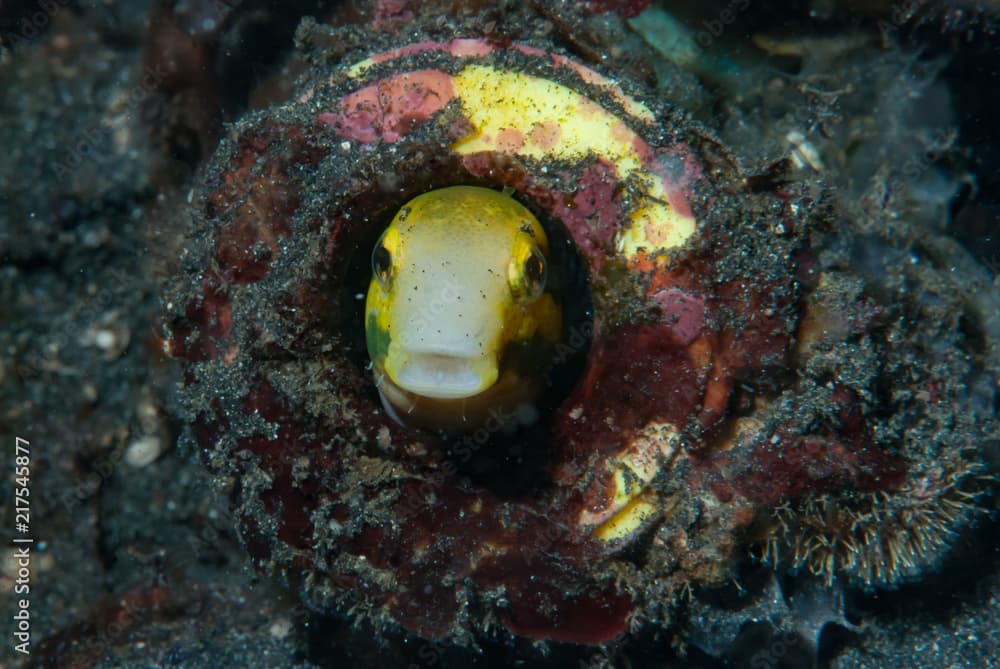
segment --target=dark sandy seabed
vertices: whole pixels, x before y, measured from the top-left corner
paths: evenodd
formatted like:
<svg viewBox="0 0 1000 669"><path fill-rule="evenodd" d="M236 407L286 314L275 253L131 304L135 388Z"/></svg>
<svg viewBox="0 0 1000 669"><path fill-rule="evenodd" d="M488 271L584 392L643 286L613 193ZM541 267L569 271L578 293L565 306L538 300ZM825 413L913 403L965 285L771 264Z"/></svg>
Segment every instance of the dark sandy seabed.
<svg viewBox="0 0 1000 669"><path fill-rule="evenodd" d="M752 558L735 567L733 583L715 590L695 590L666 630L649 625L604 648L484 637L478 650L448 648L395 630L379 640L366 624L311 612L290 592L254 571L235 533L225 499L217 495L193 448L176 446L184 431L178 407L179 366L160 351L161 295L185 236L188 193L226 123L287 94L299 68L292 42L301 16L332 16L336 3L309 2L179 3L0 0L0 321L0 419L4 540L0 573L1 667L725 667L1000 667L1000 527L996 493L986 482L977 503L983 509L924 574L894 588L870 592L838 583L824 588L803 574L777 573ZM981 360L980 387L969 388L968 401L986 421L996 417L1000 299L1000 6L928 1L866 4L830 0L811 3L675 2L669 9L703 43L700 58L684 72L649 58L656 37L631 31L619 49L634 49L661 90L688 91L677 101L749 162L795 157L798 178L824 184L848 215L877 188L907 192L906 224L924 230L937 252L943 292L963 285L978 306L981 321L968 327L967 355ZM15 440L30 441L31 535L35 540L30 577L31 655L14 652L17 569L14 524ZM873 244L839 251L876 286L885 267L928 261L912 244ZM149 55L157 39L189 58L187 79L163 79ZM976 448L993 477L1000 467L1000 442L985 430ZM856 145L845 162L827 166L832 148L848 125ZM892 239L898 220L873 215L870 239ZM600 48L600 17L579 38L581 53ZM781 81L821 83L827 96L809 97Z"/></svg>

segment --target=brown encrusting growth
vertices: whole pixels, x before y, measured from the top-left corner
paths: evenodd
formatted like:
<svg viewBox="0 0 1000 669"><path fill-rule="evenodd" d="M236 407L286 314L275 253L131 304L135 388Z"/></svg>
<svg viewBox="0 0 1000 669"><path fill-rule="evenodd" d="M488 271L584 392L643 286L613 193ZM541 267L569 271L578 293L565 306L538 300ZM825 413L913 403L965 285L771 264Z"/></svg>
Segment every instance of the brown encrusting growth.
<svg viewBox="0 0 1000 669"><path fill-rule="evenodd" d="M595 644L610 642L647 617L669 621L672 601L695 585L718 583L761 536L772 556L792 553L791 562L829 578L839 573L871 585L893 583L923 567L973 513L975 462L956 470L956 446L945 439L917 447L884 431L916 406L902 396L882 415L872 411L873 393L901 392L903 359L928 388L939 380L933 367L914 362L923 353L889 335L885 312L815 267L830 221L808 188L768 187L724 160L718 140L648 98L649 119L633 99L644 91L632 83L611 84L532 32L498 43L474 34L443 41L429 31L403 48L375 50L364 66L329 65L319 46L337 33L312 25L299 38L315 48L313 69L293 102L245 116L222 142L194 199L190 246L168 296L164 349L186 362L184 396L190 431L210 469L231 484L241 536L257 567L290 581L313 608L357 612L380 626L395 624L424 637L468 644L498 621L515 636ZM513 436L478 432L462 440L398 425L382 410L359 340L364 324L355 296L366 283L367 250L397 208L420 192L458 183L508 189L579 253L593 303L586 341L570 354L584 358L565 395L550 397L540 424ZM464 76L471 64L498 77L526 73L587 99L586 114L609 113L621 119L612 134L635 153L635 166L612 154L557 152L573 133L543 123L530 133L508 128L492 137L478 131ZM888 362L865 377L831 373L831 350L879 346ZM664 198L649 198L639 166L664 185ZM637 224L651 200L672 218ZM696 224L681 244L670 240L689 218ZM476 139L487 148L463 152L462 142ZM628 251L629 234L640 236L640 250ZM941 470L927 469L931 453L941 458Z"/></svg>

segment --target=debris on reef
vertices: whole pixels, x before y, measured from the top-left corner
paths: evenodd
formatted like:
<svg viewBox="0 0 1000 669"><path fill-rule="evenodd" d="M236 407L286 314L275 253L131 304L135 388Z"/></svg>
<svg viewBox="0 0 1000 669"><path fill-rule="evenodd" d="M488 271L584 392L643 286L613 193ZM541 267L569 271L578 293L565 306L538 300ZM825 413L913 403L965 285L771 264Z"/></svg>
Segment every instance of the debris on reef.
<svg viewBox="0 0 1000 669"><path fill-rule="evenodd" d="M967 380L984 371L931 334L919 295L912 299L867 268L843 264L843 247L910 244L900 223L878 242L865 242L882 210L837 203L813 175L828 171L825 142L799 134L799 162L750 168L731 147L633 81L608 78L530 30L530 8L496 39L469 22L459 36L442 37L434 23L409 22L408 43L389 46L374 25L365 53L325 55L340 30L306 22L298 35L312 66L290 102L244 116L219 147L192 205L194 225L168 300L164 350L186 362L184 398L193 441L234 497L242 540L260 569L283 576L318 610L357 611L378 625L397 624L422 636L468 644L497 621L516 636L599 645L650 619L669 623L677 596L695 586L717 584L758 544L772 561L873 587L891 585L931 567L977 513L983 463L969 435L985 416L962 413ZM365 326L355 296L367 285L369 248L401 205L427 190L462 184L506 189L579 254L593 304L576 321L587 333L581 369L536 428L512 435L484 432L479 442L400 425L382 410L358 335Z"/></svg>

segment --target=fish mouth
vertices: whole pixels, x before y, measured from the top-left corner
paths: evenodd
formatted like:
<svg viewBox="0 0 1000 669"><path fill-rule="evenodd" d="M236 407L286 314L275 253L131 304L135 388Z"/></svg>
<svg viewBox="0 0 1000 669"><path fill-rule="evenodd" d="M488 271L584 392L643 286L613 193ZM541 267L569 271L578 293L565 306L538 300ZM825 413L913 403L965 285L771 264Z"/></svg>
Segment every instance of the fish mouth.
<svg viewBox="0 0 1000 669"><path fill-rule="evenodd" d="M432 398L451 399L470 397L478 394L489 388L495 382L497 375L495 362L487 357L474 357L434 352L409 352L405 360L394 373L390 373L393 382L402 389L414 394Z"/></svg>

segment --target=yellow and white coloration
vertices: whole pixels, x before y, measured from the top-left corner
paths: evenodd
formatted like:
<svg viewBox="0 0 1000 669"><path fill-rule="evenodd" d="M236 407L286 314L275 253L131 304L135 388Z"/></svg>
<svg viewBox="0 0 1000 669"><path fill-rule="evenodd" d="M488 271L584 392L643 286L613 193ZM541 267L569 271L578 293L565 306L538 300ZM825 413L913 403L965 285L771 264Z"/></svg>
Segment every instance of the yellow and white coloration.
<svg viewBox="0 0 1000 669"><path fill-rule="evenodd" d="M612 482L606 504L600 510L584 510L579 519L580 525L593 527L593 535L599 539L610 542L630 536L649 519L661 512L660 504L648 491L649 485L662 468L674 458L679 447L679 436L675 426L665 423L653 423L648 425L634 437L625 449L602 465L612 474Z"/></svg>
<svg viewBox="0 0 1000 669"><path fill-rule="evenodd" d="M374 65L424 52L443 51L469 63L453 74L427 68L394 75L391 85L379 89L380 104L409 109L415 105L433 109L457 103L472 130L449 148L458 155L471 155L481 152L507 153L542 161L582 164L598 158L614 169L618 180L628 185L627 198L633 202L615 237L615 251L627 260L636 260L640 253L652 255L680 247L690 239L698 226L689 206L687 186L701 175L698 166L681 155L659 154L635 131L655 124L657 119L648 106L623 92L615 82L565 57L544 52L525 45L513 44L510 50L549 61L555 72L567 72L600 90L622 108L624 114L605 107L585 91L577 90L570 84L481 61L495 48L478 39L457 39L447 43L429 42L414 44L361 61L348 70L348 77L363 78Z"/></svg>
<svg viewBox="0 0 1000 669"><path fill-rule="evenodd" d="M515 412L520 405L533 403L541 381L537 370L544 368L546 353L562 334L561 313L552 295L546 290L547 237L532 213L504 193L478 187L458 186L428 192L410 201L397 214L374 247L373 274L366 300L366 340L377 383L385 406L402 423L449 430L472 429L490 417Z"/></svg>
<svg viewBox="0 0 1000 669"><path fill-rule="evenodd" d="M638 136L621 119L582 94L560 83L519 72L507 71L484 65L469 65L453 78L456 96L461 102L463 110L476 131L452 147L458 154L471 154L483 151L502 151L541 160L579 161L589 156L599 156L615 167L621 180L634 179L639 204L631 214L630 225L622 229L617 238L617 251L630 258L641 248L648 253L679 247L691 237L696 227L694 218L671 207L663 179L645 167L638 149ZM531 141L538 134L551 136L537 141ZM641 105L644 116L650 114L648 109Z"/></svg>
<svg viewBox="0 0 1000 669"><path fill-rule="evenodd" d="M563 56L514 43L502 59L498 48L478 39L420 43L374 55L347 71L362 86L343 94L337 106L320 118L343 138L371 147L405 142L423 127L472 178L493 180L493 165L507 165L502 156L527 173L537 169L539 177L515 182L564 225L594 272L608 255L640 268L652 257L666 259L686 245L699 228L691 207L692 187L703 175L690 149L661 132L655 145L647 138L660 122L651 107L625 93L617 83ZM553 297L511 288L528 276L523 230L510 222L532 216L512 200L492 191L462 187L429 192L404 207L377 244L366 310L367 343L384 406L399 422L449 431L472 429L536 400L540 388L538 368L549 367L539 353L558 341L563 325ZM613 545L633 535L661 512L653 481L678 452L677 426L653 421L607 457L587 496L593 502L577 519L595 538ZM535 254L544 259L547 249L542 230L531 217ZM372 68L403 60L397 71L374 78ZM412 63L407 58L434 55Z"/></svg>

